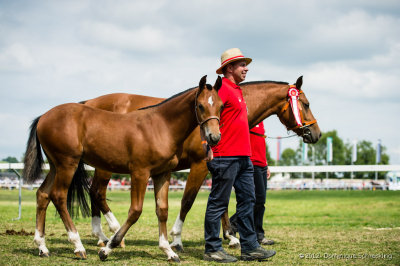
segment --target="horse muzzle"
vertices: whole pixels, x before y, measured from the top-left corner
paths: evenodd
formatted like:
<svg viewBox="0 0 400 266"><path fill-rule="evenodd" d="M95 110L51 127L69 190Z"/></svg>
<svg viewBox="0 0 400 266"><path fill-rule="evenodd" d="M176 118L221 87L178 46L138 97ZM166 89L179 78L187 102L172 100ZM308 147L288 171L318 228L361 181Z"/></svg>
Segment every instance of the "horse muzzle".
<svg viewBox="0 0 400 266"><path fill-rule="evenodd" d="M321 135L320 131L319 133L314 132L308 127L304 127L303 130L302 134L303 140L306 143L314 144L315 143L320 139Z"/></svg>
<svg viewBox="0 0 400 266"><path fill-rule="evenodd" d="M218 134L213 134L209 133L211 134L206 134L206 138L207 142L210 146L214 146L217 145L221 138L221 134L220 133Z"/></svg>

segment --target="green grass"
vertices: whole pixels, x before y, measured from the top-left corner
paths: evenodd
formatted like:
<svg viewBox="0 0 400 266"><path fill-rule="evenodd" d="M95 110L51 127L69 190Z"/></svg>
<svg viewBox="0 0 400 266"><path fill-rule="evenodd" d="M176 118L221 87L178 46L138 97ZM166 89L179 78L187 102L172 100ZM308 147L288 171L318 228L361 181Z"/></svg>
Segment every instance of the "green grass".
<svg viewBox="0 0 400 266"><path fill-rule="evenodd" d="M277 251L277 255L270 259L267 263L278 265L305 264L310 265L322 264L337 265L349 264L360 265L400 265L400 192L386 191L268 191L265 219L265 226L267 237L277 242L272 248ZM143 212L138 222L131 227L126 236L127 248L116 248L105 262L100 262L97 253L99 249L96 245L97 240L91 236L90 219L84 218L76 219L75 223L88 254L88 259L84 261L74 260L73 245L68 242L65 229L52 204L48 208L46 223L46 242L51 254L51 258L40 258L32 236L14 235L5 234L6 230L35 232L35 191L23 191L22 212L22 220L12 221L18 214L18 191L0 190L0 230L1 249L0 264L11 265L97 264L108 265L167 265L166 257L158 248L158 222L156 217L153 193L147 191ZM202 258L204 250L204 216L208 193L201 192L188 215L183 230L184 253L179 254L182 264L194 265L206 265ZM129 192L108 192L109 204L121 225L126 218L129 207ZM170 230L179 211L182 192L169 192L169 214L168 229ZM240 250L229 250L224 240L224 247L230 254L240 257ZM230 205L230 215L235 211L235 198L233 193ZM110 237L107 225L103 220L103 228ZM248 263L239 262L238 265L259 264L258 262ZM303 254L306 258L299 258Z"/></svg>

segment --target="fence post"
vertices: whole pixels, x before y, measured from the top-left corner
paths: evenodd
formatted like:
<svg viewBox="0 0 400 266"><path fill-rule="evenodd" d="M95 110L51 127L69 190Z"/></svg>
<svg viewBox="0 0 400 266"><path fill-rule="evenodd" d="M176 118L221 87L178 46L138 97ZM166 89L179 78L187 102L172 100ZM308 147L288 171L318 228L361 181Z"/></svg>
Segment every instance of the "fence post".
<svg viewBox="0 0 400 266"><path fill-rule="evenodd" d="M16 218L11 219L14 221L15 220L20 220L21 218L21 202L22 194L21 196L22 186L22 180L21 176L18 171L14 170L16 169L10 169L14 172L15 172L19 179L19 216Z"/></svg>

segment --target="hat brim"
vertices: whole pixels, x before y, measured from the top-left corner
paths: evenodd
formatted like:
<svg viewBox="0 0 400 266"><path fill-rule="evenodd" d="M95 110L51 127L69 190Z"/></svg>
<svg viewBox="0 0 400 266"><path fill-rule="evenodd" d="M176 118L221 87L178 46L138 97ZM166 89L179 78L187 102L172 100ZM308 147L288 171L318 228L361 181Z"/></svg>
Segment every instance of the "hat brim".
<svg viewBox="0 0 400 266"><path fill-rule="evenodd" d="M223 74L222 69L227 65L236 61L245 60L247 65L249 65L252 61L252 59L250 58L243 57L239 58L235 58L231 60L224 62L225 63L221 65L216 71L217 74Z"/></svg>

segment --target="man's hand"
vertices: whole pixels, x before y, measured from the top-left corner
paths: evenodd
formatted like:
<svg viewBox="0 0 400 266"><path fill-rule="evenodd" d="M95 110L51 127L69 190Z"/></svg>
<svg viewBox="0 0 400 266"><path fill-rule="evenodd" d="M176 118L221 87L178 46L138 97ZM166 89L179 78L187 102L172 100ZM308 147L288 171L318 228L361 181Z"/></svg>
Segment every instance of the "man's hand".
<svg viewBox="0 0 400 266"><path fill-rule="evenodd" d="M270 170L271 169L267 168L267 180L269 180L271 175L270 174Z"/></svg>
<svg viewBox="0 0 400 266"><path fill-rule="evenodd" d="M206 157L205 156L204 161L208 162L212 160L213 160L213 152L209 145L207 143L203 143L202 145L204 153L205 153Z"/></svg>

